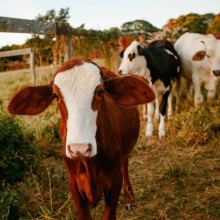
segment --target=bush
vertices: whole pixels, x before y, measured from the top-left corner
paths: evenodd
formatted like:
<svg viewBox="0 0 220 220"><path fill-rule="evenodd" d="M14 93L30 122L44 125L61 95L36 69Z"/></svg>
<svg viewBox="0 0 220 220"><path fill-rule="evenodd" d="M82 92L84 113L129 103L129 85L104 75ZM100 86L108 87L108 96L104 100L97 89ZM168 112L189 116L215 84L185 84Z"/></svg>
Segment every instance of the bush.
<svg viewBox="0 0 220 220"><path fill-rule="evenodd" d="M14 214L12 215L16 215L18 197L16 191L12 188L15 184L23 179L34 159L33 155L36 153L33 147L28 146L24 139L21 127L19 125L18 121L13 117L8 116L3 110L2 104L0 100L0 171L1 169L0 176L0 211L2 217L9 217L12 209ZM14 219L12 216L10 219Z"/></svg>

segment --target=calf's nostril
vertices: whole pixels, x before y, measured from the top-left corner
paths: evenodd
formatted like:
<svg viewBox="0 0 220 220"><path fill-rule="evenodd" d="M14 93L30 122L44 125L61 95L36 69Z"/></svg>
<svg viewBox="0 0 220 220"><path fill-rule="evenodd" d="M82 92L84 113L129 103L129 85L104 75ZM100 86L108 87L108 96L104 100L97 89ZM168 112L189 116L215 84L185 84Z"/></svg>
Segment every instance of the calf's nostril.
<svg viewBox="0 0 220 220"><path fill-rule="evenodd" d="M70 154L72 158L81 157L79 156L89 157L92 151L92 144L90 143L76 143L74 144L68 145L68 149Z"/></svg>
<svg viewBox="0 0 220 220"><path fill-rule="evenodd" d="M90 144L88 144L88 150L87 148L86 153L91 153L92 149L92 145Z"/></svg>

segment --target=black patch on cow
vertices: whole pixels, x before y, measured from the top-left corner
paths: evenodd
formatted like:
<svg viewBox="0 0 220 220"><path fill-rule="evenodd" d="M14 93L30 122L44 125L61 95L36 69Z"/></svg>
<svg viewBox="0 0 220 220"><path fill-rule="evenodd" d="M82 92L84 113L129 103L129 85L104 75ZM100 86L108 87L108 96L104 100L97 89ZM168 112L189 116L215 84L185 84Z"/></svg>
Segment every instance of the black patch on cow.
<svg viewBox="0 0 220 220"><path fill-rule="evenodd" d="M136 56L135 53L130 53L129 52L128 57L131 62L135 57Z"/></svg>
<svg viewBox="0 0 220 220"><path fill-rule="evenodd" d="M179 76L179 72L177 72L178 67L180 63L179 59L177 59L171 54L167 53L165 49L160 47L152 47L146 48L140 45L137 46L138 53L140 56L144 56L147 62L147 67L150 71L151 79L152 83L154 83L158 80L161 80L164 84L165 87L171 85L171 80L175 81Z"/></svg>

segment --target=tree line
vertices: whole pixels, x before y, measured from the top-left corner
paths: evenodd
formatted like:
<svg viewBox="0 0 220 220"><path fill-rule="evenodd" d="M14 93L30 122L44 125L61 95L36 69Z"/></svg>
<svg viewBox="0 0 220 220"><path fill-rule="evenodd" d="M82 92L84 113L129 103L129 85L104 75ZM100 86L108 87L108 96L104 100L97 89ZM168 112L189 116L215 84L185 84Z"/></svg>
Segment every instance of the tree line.
<svg viewBox="0 0 220 220"><path fill-rule="evenodd" d="M72 36L72 42L73 56L85 56L91 58L104 58L109 60L112 55L114 49L117 48L117 39L123 34L128 34L132 33L137 35L141 33L144 34L146 40L159 33L163 39L167 39L173 42L182 34L185 32L195 32L205 34L214 34L216 35L220 33L220 14L216 15L212 13L202 15L191 13L186 15L182 15L175 19L171 19L160 29L154 26L147 21L141 20L130 21L123 24L120 28L114 27L107 30L98 30L90 29L85 36ZM65 35L45 35L33 34L31 38L26 41L23 45L7 45L1 48L0 51L4 51L25 48L30 47L35 49L35 64L39 66L54 64L61 64L64 60L64 49ZM69 12L69 8L61 8L58 12L51 10L44 15L37 15L36 20L48 22L59 22L68 23L68 19L70 18ZM0 59L0 71L16 68L26 67L26 62L29 56L23 56L9 57ZM84 29L84 24L76 28L79 29Z"/></svg>

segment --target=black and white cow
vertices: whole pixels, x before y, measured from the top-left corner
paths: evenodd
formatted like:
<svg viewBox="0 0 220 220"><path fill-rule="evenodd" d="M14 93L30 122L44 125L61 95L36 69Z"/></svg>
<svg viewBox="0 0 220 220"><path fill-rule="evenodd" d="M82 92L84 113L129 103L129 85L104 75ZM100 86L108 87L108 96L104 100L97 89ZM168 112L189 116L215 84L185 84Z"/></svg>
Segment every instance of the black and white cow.
<svg viewBox="0 0 220 220"><path fill-rule="evenodd" d="M133 74L143 76L148 80L155 94L156 98L156 106L161 106L157 109L156 107L155 117L158 118L160 117L159 130L159 138L163 138L165 135L165 118L168 99L169 95L171 94L172 84L176 81L179 76L180 68L180 60L171 43L167 41L157 41L153 42L147 47L145 47L138 42L134 40L125 50L121 55L123 58L122 62L119 68L119 74ZM154 107L153 102L148 104L147 109L148 107L147 124L146 129L145 136L149 137L153 135L153 129L152 118L154 111ZM169 100L168 115L172 116L172 96L170 96ZM159 105L159 100L162 95L162 98Z"/></svg>

